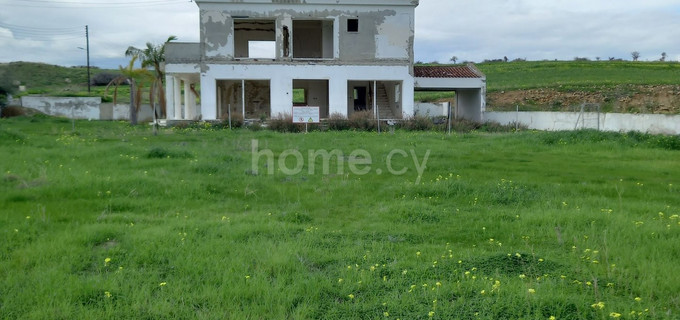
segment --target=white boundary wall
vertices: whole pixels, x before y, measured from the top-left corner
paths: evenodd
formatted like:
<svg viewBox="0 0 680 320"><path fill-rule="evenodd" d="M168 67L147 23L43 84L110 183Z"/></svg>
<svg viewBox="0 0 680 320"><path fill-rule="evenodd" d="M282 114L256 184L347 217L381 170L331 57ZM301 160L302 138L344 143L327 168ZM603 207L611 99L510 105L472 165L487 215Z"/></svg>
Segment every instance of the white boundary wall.
<svg viewBox="0 0 680 320"><path fill-rule="evenodd" d="M414 102L414 112L416 116L436 117L443 116L447 116L448 108L449 104L448 102L438 103L418 102Z"/></svg>
<svg viewBox="0 0 680 320"><path fill-rule="evenodd" d="M21 104L23 107L35 109L48 115L79 119L98 120L129 120L129 104L121 104L101 103L101 97L56 97L34 96L25 96L21 98ZM153 115L151 106L144 103L138 113L138 122L149 122L153 121Z"/></svg>
<svg viewBox="0 0 680 320"><path fill-rule="evenodd" d="M101 97L56 97L34 96L25 96L21 98L21 106L38 110L43 113L54 116L61 116L71 118L80 119L99 120L101 116L100 109Z"/></svg>
<svg viewBox="0 0 680 320"><path fill-rule="evenodd" d="M598 129L598 115L597 113L545 112L488 112L484 113L484 122L494 121L503 124L509 124L517 122L526 126L530 129L553 131L581 129ZM635 131L653 134L680 135L680 115L640 114L599 113L599 129L603 131L611 131L622 132Z"/></svg>

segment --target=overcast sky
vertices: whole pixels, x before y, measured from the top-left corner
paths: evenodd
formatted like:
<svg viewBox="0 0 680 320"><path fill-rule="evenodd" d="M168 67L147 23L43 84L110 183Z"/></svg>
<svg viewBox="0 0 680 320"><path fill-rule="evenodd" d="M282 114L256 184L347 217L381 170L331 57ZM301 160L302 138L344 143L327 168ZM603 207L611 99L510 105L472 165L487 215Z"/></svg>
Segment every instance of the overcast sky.
<svg viewBox="0 0 680 320"><path fill-rule="evenodd" d="M454 55L461 61L480 62L485 59L524 58L531 60L555 59L570 60L578 56L592 59L613 57L631 59L630 53L638 50L641 54L641 60L658 60L665 51L669 60L680 60L680 0L422 0L416 11L416 60L426 62L436 61L447 62ZM70 66L86 64L85 46L85 24L90 26L91 65L107 68L115 68L127 61L123 53L129 45L143 47L147 41L161 43L170 35L177 35L181 42L198 42L198 7L188 0L0 0L0 62L31 61Z"/></svg>

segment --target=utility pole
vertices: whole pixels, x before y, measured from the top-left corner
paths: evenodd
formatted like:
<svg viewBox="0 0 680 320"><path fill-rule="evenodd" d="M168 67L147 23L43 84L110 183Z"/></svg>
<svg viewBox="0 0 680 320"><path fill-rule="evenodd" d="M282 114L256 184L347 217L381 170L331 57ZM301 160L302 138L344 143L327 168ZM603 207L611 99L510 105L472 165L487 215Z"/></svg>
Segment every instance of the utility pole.
<svg viewBox="0 0 680 320"><path fill-rule="evenodd" d="M90 57L89 36L89 29L88 25L85 26L86 38L86 44L87 64L87 79L88 93L91 93L91 83L90 76L91 78L90 71Z"/></svg>

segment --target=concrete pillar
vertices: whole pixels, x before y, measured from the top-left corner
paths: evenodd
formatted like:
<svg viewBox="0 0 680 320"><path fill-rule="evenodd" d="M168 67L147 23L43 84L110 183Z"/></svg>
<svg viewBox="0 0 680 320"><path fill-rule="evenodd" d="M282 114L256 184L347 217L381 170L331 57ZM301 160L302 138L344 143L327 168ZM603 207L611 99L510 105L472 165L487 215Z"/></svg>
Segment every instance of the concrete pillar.
<svg viewBox="0 0 680 320"><path fill-rule="evenodd" d="M174 78L174 84L173 89L171 94L174 96L174 118L175 120L179 120L183 119L183 105L181 88L182 82L181 78L175 77Z"/></svg>
<svg viewBox="0 0 680 320"><path fill-rule="evenodd" d="M329 87L329 95L328 99L329 103L329 115L335 113L343 114L346 118L348 115L348 96L347 79L342 78L338 79L331 78L328 85Z"/></svg>
<svg viewBox="0 0 680 320"><path fill-rule="evenodd" d="M411 117L415 115L414 100L414 91L415 81L413 77L409 77L403 80L401 91L402 93L401 104L402 102L402 117L405 118Z"/></svg>
<svg viewBox="0 0 680 320"><path fill-rule="evenodd" d="M190 81L184 80L184 109L185 119L191 120L195 120L196 115L195 96L191 90L190 84L191 85Z"/></svg>
<svg viewBox="0 0 680 320"><path fill-rule="evenodd" d="M202 75L201 80L200 96L201 106L200 115L203 120L217 120L217 92L216 79L210 76Z"/></svg>
<svg viewBox="0 0 680 320"><path fill-rule="evenodd" d="M222 97L223 93L223 89L221 86L217 86L217 119L221 119L222 117L222 109L223 99Z"/></svg>
<svg viewBox="0 0 680 320"><path fill-rule="evenodd" d="M483 101L481 89L462 89L456 91L456 102L458 114L458 117L461 118L481 123L482 119Z"/></svg>
<svg viewBox="0 0 680 320"><path fill-rule="evenodd" d="M165 82L166 83L165 87L166 105L166 119L174 119L174 113L175 109L174 106L175 102L174 89L175 84L174 83L174 77L170 75L166 75Z"/></svg>

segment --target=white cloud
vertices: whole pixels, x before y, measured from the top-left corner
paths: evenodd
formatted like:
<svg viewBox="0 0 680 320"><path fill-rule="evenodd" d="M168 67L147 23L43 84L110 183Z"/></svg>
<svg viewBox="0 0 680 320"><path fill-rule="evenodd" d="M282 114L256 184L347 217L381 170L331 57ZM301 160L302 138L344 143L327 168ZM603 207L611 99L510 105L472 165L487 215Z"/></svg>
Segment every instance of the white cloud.
<svg viewBox="0 0 680 320"><path fill-rule="evenodd" d="M630 51L639 50L645 57L660 56L661 52L680 52L680 43L674 40L680 36L680 11L676 2L665 0L638 1L572 0L541 1L533 0L502 0L466 1L423 0L417 11L416 59L424 61L438 60L444 62L453 54L462 59L478 61L489 58L518 57L533 59L570 59L576 56L599 57L614 56L628 59Z"/></svg>
<svg viewBox="0 0 680 320"><path fill-rule="evenodd" d="M632 51L641 51L643 61L657 59L666 51L669 57L680 57L680 6L676 0L648 0L642 1L620 0L422 0L416 11L416 60L446 62L454 54L461 60L479 61L494 58L563 59L571 59L575 56L629 58ZM62 40L42 41L19 36L9 28L0 28L0 62L23 60L44 62L65 65L85 65L85 53L76 47L85 47L84 26L89 25L90 31L91 63L96 66L113 68L126 63L125 50L130 45L141 47L147 42L160 43L170 35L176 35L182 42L197 42L199 37L198 7L190 1L167 0L170 5L145 6L142 0L132 7L118 7L109 0L103 1L101 6L75 7L66 8L56 4L47 4L50 8L21 5L22 1L8 0L0 14L0 24L36 28L31 30L54 30L49 34L68 29L68 34L55 37ZM79 0L88 3L100 0Z"/></svg>
<svg viewBox="0 0 680 320"><path fill-rule="evenodd" d="M0 28L0 62L21 61L32 61L66 65L82 65L86 64L85 53L77 47L86 47L85 34L85 25L89 26L90 35L91 65L114 68L127 62L124 53L128 46L144 47L146 42L161 43L170 35L177 35L180 41L198 41L198 9L195 3L187 1L167 1L175 4L170 5L150 6L136 5L121 7L103 4L99 6L64 7L56 4L47 4L48 8L41 8L33 6L13 5L20 1L10 1L10 5L4 6L0 14L1 24L23 27L18 29L27 33L28 38L17 37L21 32L7 34ZM64 35L50 36L60 31L66 31Z"/></svg>

